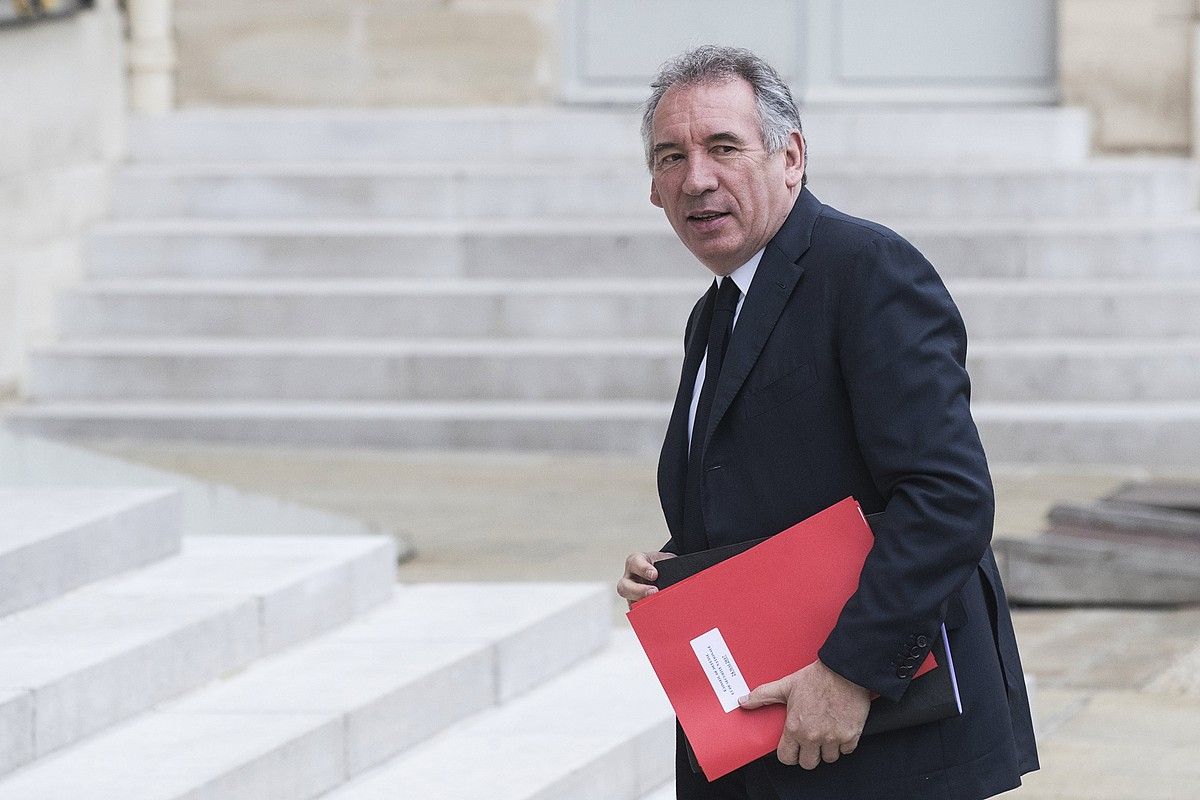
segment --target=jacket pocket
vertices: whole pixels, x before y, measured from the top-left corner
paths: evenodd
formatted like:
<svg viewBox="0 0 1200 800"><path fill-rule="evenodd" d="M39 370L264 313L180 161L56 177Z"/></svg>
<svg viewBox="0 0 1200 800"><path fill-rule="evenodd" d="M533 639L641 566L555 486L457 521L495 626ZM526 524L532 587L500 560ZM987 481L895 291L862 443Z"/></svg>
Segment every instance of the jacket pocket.
<svg viewBox="0 0 1200 800"><path fill-rule="evenodd" d="M785 368L786 372L746 392L742 404L746 417L755 417L772 410L788 402L807 389L812 387L811 371L806 361L789 368Z"/></svg>
<svg viewBox="0 0 1200 800"><path fill-rule="evenodd" d="M1023 678L1015 634L1006 597L990 547L978 567L982 579L993 638L1008 690L1024 691Z"/></svg>

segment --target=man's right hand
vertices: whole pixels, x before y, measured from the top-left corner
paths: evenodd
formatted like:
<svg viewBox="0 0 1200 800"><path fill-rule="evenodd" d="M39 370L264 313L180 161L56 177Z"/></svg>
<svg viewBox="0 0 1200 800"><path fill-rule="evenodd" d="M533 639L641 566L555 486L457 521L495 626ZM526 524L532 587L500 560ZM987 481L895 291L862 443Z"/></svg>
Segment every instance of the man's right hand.
<svg viewBox="0 0 1200 800"><path fill-rule="evenodd" d="M639 600L658 591L652 584L658 576L654 563L663 559L676 557L673 553L657 551L633 553L626 558L624 576L617 583L617 594L627 600L630 607Z"/></svg>

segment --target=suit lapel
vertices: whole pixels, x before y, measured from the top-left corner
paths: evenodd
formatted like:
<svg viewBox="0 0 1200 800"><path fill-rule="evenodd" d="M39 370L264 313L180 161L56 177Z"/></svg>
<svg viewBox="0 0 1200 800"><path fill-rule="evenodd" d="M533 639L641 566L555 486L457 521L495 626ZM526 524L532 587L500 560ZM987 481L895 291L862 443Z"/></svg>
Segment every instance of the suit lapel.
<svg viewBox="0 0 1200 800"><path fill-rule="evenodd" d="M687 426L696 377L705 351L717 288L715 280L701 300L700 309L685 346L685 355L678 389L658 465L658 489L668 528L674 536L681 532L683 511L683 496L688 456L688 441Z"/></svg>
<svg viewBox="0 0 1200 800"><path fill-rule="evenodd" d="M807 190L803 189L785 223L766 248L740 312L725 357L703 441L705 446L754 366L804 270L797 262L809 246L812 229L822 204Z"/></svg>

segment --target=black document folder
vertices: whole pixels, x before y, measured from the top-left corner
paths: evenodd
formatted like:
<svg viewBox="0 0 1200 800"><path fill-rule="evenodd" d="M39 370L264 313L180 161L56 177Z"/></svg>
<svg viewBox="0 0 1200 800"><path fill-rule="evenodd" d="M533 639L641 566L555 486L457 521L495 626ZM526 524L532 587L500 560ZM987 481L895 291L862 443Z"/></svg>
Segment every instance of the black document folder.
<svg viewBox="0 0 1200 800"><path fill-rule="evenodd" d="M961 710L955 673L944 624L932 643L931 650L939 666L912 680L899 702L882 697L873 700L864 727L864 736L910 727L957 715ZM742 552L766 540L758 539L661 560L654 564L659 574L654 586L662 589ZM695 773L701 772L691 746L687 744L689 760ZM870 514L866 518L869 525L882 514Z"/></svg>

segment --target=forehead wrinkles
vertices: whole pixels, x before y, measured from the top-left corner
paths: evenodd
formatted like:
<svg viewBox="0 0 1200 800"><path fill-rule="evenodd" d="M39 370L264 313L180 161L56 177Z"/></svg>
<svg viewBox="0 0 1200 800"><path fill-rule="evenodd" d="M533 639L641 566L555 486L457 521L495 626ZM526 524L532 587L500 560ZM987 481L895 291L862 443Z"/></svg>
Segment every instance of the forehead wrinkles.
<svg viewBox="0 0 1200 800"><path fill-rule="evenodd" d="M670 142L683 145L685 139L700 143L716 133L727 132L736 134L747 143L761 143L761 133L753 91L749 85L728 81L717 84L699 84L672 88L663 96L655 110L652 122L652 144Z"/></svg>

